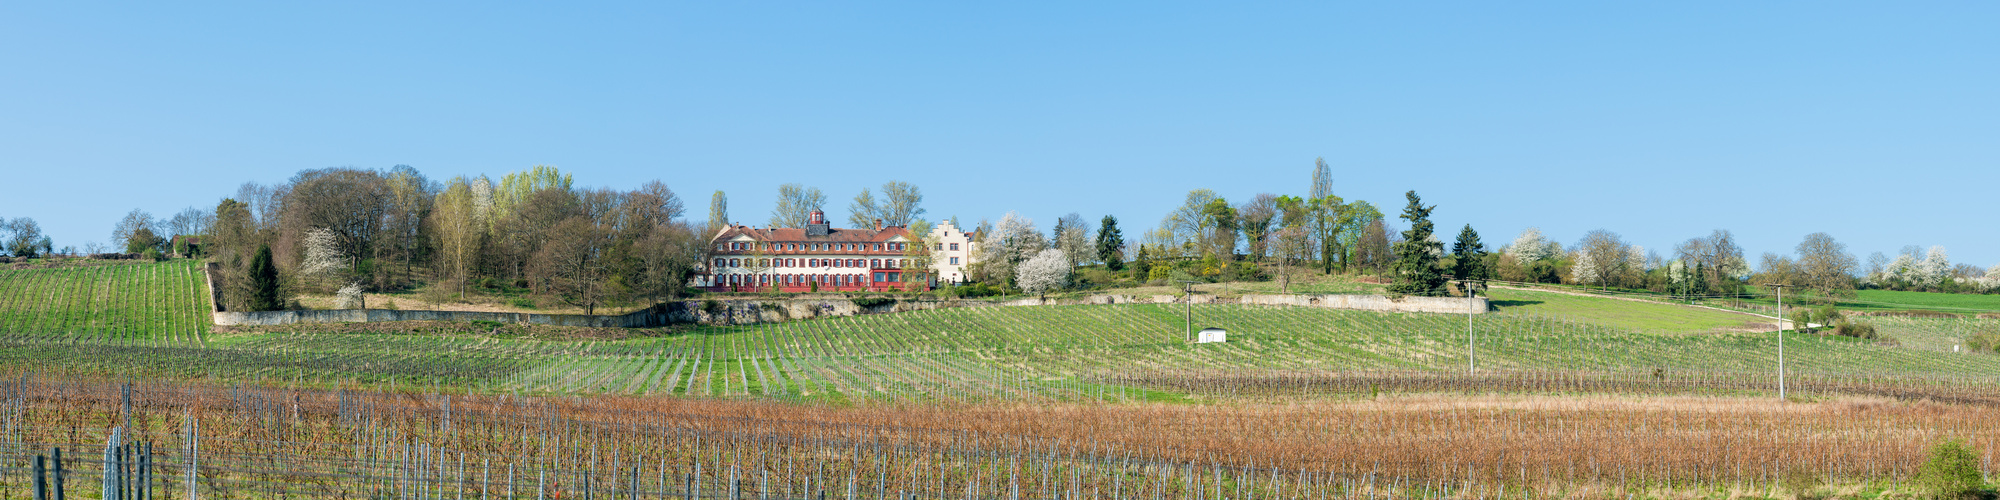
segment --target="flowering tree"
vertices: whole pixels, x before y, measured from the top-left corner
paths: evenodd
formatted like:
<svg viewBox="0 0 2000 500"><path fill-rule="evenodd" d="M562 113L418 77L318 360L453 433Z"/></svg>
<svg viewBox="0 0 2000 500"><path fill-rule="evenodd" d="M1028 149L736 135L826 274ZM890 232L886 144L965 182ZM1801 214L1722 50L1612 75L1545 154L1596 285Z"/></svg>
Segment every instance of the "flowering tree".
<svg viewBox="0 0 2000 500"><path fill-rule="evenodd" d="M303 242L305 257L300 267L300 274L314 279L333 280L339 279L346 260L341 253L337 235L331 229L317 228L307 232Z"/></svg>
<svg viewBox="0 0 2000 500"><path fill-rule="evenodd" d="M986 235L980 245L976 247L980 254L976 261L983 263L986 272L992 276L1004 279L1016 276L1016 268L1023 262L1037 256L1039 252L1047 247L1046 241L1035 227L1033 220L1009 211L993 228L990 235Z"/></svg>
<svg viewBox="0 0 2000 500"><path fill-rule="evenodd" d="M1070 275L1071 267L1067 256L1060 249L1045 249L1017 267L1016 283L1025 292L1038 295L1044 295L1048 292L1060 289L1067 285Z"/></svg>
<svg viewBox="0 0 2000 500"><path fill-rule="evenodd" d="M1512 255L1521 262L1532 262L1555 257L1557 252L1555 243L1544 237L1538 228L1530 227L1522 232L1511 244L1504 248L1502 252Z"/></svg>
<svg viewBox="0 0 2000 500"><path fill-rule="evenodd" d="M1923 260L1917 265L1916 282L1926 287L1936 287L1953 276L1953 270L1947 254L1945 248L1941 246L1932 246Z"/></svg>

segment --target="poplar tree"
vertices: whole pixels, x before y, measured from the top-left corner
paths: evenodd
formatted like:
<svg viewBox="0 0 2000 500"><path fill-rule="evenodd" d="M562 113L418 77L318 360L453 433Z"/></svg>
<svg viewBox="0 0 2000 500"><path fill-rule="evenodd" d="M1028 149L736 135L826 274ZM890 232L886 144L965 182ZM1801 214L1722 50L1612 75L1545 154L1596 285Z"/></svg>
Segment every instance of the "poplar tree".
<svg viewBox="0 0 2000 500"><path fill-rule="evenodd" d="M1414 190L1406 192L1408 203L1401 217L1410 224L1410 228L1402 233L1404 240L1396 244L1397 257L1395 283L1389 287L1390 291L1410 295L1432 295L1446 283L1439 262L1443 250L1442 243L1433 237L1433 223L1428 219L1435 206L1424 206Z"/></svg>

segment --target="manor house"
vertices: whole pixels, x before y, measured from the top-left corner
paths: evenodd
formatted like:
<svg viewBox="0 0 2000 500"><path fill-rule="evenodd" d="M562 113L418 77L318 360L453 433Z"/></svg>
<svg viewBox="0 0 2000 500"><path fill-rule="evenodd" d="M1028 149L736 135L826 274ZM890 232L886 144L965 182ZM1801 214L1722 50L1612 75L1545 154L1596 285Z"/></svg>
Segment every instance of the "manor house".
<svg viewBox="0 0 2000 500"><path fill-rule="evenodd" d="M912 281L923 291L944 283L964 282L964 266L971 263L973 237L944 222L932 230L931 272L922 273L911 270L910 246L924 244L903 226L884 226L879 218L872 229L831 229L822 211L814 210L805 228L757 228L736 225L724 228L713 237L714 254L703 274L696 276L694 285L711 291L882 291L908 289Z"/></svg>

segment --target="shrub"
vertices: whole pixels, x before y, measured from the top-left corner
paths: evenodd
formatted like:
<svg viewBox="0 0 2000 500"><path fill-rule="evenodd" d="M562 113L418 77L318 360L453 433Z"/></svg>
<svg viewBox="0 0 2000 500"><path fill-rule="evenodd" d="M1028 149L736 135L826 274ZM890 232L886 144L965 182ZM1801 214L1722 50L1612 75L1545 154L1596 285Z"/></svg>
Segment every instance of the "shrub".
<svg viewBox="0 0 2000 500"><path fill-rule="evenodd" d="M1933 447L1929 456L1917 473L1914 485L1936 498L1969 498L1985 487L1981 477L1979 457L1961 441L1955 439L1939 443Z"/></svg>
<svg viewBox="0 0 2000 500"><path fill-rule="evenodd" d="M166 255L158 250L157 248L152 248L148 247L141 254L142 258L158 262L166 260Z"/></svg>
<svg viewBox="0 0 2000 500"><path fill-rule="evenodd" d="M1994 352L2000 348L2000 335L1990 334L1979 334L1971 337L1967 342L1967 347L1970 352Z"/></svg>
<svg viewBox="0 0 2000 500"><path fill-rule="evenodd" d="M537 302L531 297L517 297L508 301L509 304L516 307L528 309L532 309L537 308Z"/></svg>
<svg viewBox="0 0 2000 500"><path fill-rule="evenodd" d="M1876 330L1872 325L1855 321L1850 321L1846 318L1842 318L1833 324L1833 332L1837 335L1856 338L1874 340L1880 338Z"/></svg>
<svg viewBox="0 0 2000 500"><path fill-rule="evenodd" d="M857 306L863 308L868 308L895 303L897 299L882 297L865 297L863 298L857 298L849 299Z"/></svg>

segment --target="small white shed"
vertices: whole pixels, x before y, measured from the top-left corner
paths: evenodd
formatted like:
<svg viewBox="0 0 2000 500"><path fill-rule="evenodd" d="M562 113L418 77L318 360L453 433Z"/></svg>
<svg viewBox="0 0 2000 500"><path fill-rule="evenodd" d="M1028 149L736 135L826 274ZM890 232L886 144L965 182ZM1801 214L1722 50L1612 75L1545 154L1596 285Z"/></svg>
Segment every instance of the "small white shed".
<svg viewBox="0 0 2000 500"><path fill-rule="evenodd" d="M1205 328L1197 333L1197 338L1196 343L1216 343L1227 342L1227 333L1225 329L1209 327L1211 328Z"/></svg>

